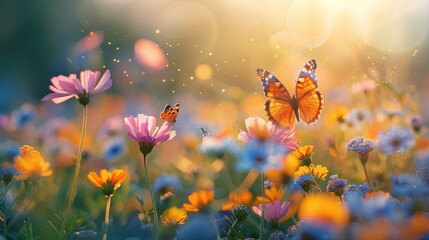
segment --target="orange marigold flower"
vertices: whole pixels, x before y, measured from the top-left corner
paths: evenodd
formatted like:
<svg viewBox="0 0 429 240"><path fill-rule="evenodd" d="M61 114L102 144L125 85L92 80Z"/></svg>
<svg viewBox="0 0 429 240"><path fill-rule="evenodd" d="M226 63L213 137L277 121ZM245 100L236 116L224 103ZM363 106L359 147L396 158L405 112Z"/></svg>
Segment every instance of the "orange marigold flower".
<svg viewBox="0 0 429 240"><path fill-rule="evenodd" d="M214 191L212 190L200 190L189 195L188 198L189 203L184 203L183 206L184 209L189 212L197 212L201 211L204 207L214 200Z"/></svg>
<svg viewBox="0 0 429 240"><path fill-rule="evenodd" d="M311 162L311 157L314 152L314 146L308 145L304 146L303 146L295 150L289 154L286 161L294 162L298 161L297 160L305 165L309 165Z"/></svg>
<svg viewBox="0 0 429 240"><path fill-rule="evenodd" d="M183 225L186 220L188 216L188 212L187 212L182 208L175 207L171 207L164 211L162 215L161 216L162 223L165 225Z"/></svg>
<svg viewBox="0 0 429 240"><path fill-rule="evenodd" d="M275 186L270 187L272 188L266 189L264 190L265 194L265 197L258 196L257 199L260 203L272 203L277 200L281 200L283 196L284 192L284 188L280 187L278 188Z"/></svg>
<svg viewBox="0 0 429 240"><path fill-rule="evenodd" d="M311 174L316 178L318 179L325 180L328 174L329 170L321 165L317 165L311 164L308 166L301 166L295 173L296 176L299 177L306 174L310 173Z"/></svg>
<svg viewBox="0 0 429 240"><path fill-rule="evenodd" d="M15 178L18 180L25 180L29 178L41 176L44 177L52 175L53 171L50 169L50 163L46 162L42 157L39 152L32 147L28 145L23 145L20 149L20 155L16 157L13 165L21 174Z"/></svg>
<svg viewBox="0 0 429 240"><path fill-rule="evenodd" d="M102 169L99 174L98 176L96 172L89 172L87 176L91 183L98 188L100 188L103 193L106 197L112 196L116 190L116 189L120 187L122 182L124 181L127 176L127 174L124 170L118 169L116 169L111 172L106 170L107 169Z"/></svg>
<svg viewBox="0 0 429 240"><path fill-rule="evenodd" d="M316 194L307 196L302 202L299 207L298 214L298 218L304 221L319 222L327 223L337 227L343 227L347 225L350 219L350 215L348 209L342 205L340 201L336 198L330 195Z"/></svg>
<svg viewBox="0 0 429 240"><path fill-rule="evenodd" d="M252 200L253 195L252 194L248 189L245 189L239 194L232 192L229 194L229 202L223 205L222 204L221 210L228 211L232 210L235 206L240 205L249 205Z"/></svg>

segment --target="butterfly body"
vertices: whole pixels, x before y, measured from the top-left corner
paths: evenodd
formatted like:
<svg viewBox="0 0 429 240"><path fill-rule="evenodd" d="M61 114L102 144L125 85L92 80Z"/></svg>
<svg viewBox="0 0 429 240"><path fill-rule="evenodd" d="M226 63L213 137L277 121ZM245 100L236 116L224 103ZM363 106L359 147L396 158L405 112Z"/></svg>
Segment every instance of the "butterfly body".
<svg viewBox="0 0 429 240"><path fill-rule="evenodd" d="M172 108L169 104L165 105L164 109L160 114L160 118L167 122L171 123L175 123L179 112L180 103L176 103Z"/></svg>
<svg viewBox="0 0 429 240"><path fill-rule="evenodd" d="M262 69L257 69L257 76L261 81L263 85L263 89L267 100L265 104L265 111L269 119L275 123L289 129L293 127L295 120L299 123L301 119L308 124L315 122L319 118L323 103L323 96L317 89L317 79L315 74L315 70L317 67L315 60L310 60L302 69L296 82L295 94L291 95L281 82L271 73Z"/></svg>

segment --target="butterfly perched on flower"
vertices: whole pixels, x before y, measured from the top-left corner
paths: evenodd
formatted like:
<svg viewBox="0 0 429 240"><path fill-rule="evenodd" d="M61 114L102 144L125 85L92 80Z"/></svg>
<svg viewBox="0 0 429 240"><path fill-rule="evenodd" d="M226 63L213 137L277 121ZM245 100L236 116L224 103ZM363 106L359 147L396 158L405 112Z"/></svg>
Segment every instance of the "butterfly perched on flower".
<svg viewBox="0 0 429 240"><path fill-rule="evenodd" d="M165 105L164 109L160 114L161 119L162 119L167 122L171 123L175 123L179 112L179 108L180 104L178 103L176 103L172 108L169 104Z"/></svg>
<svg viewBox="0 0 429 240"><path fill-rule="evenodd" d="M269 120L288 129L292 128L296 119L298 123L301 120L308 124L315 122L319 118L323 105L323 96L318 90L317 79L315 73L317 66L316 61L313 59L306 63L302 69L296 81L295 95L291 95L281 82L271 73L262 69L257 69L256 75L259 78L263 85L263 89L267 100L265 104L265 111Z"/></svg>

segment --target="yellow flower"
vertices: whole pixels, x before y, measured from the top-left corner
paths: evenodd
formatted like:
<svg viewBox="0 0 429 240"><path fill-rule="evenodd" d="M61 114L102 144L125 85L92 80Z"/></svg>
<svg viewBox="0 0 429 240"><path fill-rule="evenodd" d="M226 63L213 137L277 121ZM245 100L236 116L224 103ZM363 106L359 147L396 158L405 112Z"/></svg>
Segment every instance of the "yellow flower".
<svg viewBox="0 0 429 240"><path fill-rule="evenodd" d="M32 147L27 145L23 145L20 149L20 155L16 157L15 161L13 166L20 172L20 175L15 178L18 180L25 180L32 177L43 176L49 176L53 173L50 167L50 163L44 161L42 157L39 152Z"/></svg>
<svg viewBox="0 0 429 240"><path fill-rule="evenodd" d="M232 210L234 207L241 204L242 205L249 205L252 200L253 195L252 194L248 189L245 189L239 194L232 192L229 195L229 202L223 205L222 204L221 210L228 211Z"/></svg>
<svg viewBox="0 0 429 240"><path fill-rule="evenodd" d="M203 207L204 207L214 200L214 191L212 190L201 190L190 194L188 197L188 201L191 203L184 203L183 206L184 209L189 212L197 212L201 211Z"/></svg>
<svg viewBox="0 0 429 240"><path fill-rule="evenodd" d="M327 119L327 123L332 124L338 123L342 123L345 121L345 117L348 113L348 108L344 106L338 106L338 107L333 110L333 111L329 113Z"/></svg>
<svg viewBox="0 0 429 240"><path fill-rule="evenodd" d="M310 173L311 174L316 178L318 179L325 180L328 174L329 170L321 165L319 165L315 166L314 164L310 164L310 166L301 166L295 173L296 176L299 177L306 174Z"/></svg>
<svg viewBox="0 0 429 240"><path fill-rule="evenodd" d="M342 227L346 226L349 221L350 217L348 210L341 203L338 199L330 195L316 194L314 195L310 195L305 198L304 199L299 207L298 214L299 219L305 221L315 221L327 223L337 227Z"/></svg>
<svg viewBox="0 0 429 240"><path fill-rule="evenodd" d="M272 188L266 189L264 190L265 194L265 197L258 196L257 199L260 203L274 203L274 201L283 199L282 198L284 193L284 188L280 187L278 188L275 186L270 187Z"/></svg>
<svg viewBox="0 0 429 240"><path fill-rule="evenodd" d="M107 169L103 169L101 170L100 171L100 176L99 174L98 176L96 172L89 172L87 176L91 183L98 188L100 188L105 196L108 197L113 195L116 189L120 187L122 182L124 181L127 176L127 174L124 170L118 169L116 169L111 172L106 170Z"/></svg>
<svg viewBox="0 0 429 240"><path fill-rule="evenodd" d="M314 152L314 146L307 145L299 148L290 153L287 158L286 161L292 163L297 161L297 160L302 163L307 163L305 162L311 163L311 157Z"/></svg>
<svg viewBox="0 0 429 240"><path fill-rule="evenodd" d="M162 223L165 225L183 225L186 220L188 216L188 212L187 212L182 208L175 207L171 207L164 211L162 215L161 216Z"/></svg>

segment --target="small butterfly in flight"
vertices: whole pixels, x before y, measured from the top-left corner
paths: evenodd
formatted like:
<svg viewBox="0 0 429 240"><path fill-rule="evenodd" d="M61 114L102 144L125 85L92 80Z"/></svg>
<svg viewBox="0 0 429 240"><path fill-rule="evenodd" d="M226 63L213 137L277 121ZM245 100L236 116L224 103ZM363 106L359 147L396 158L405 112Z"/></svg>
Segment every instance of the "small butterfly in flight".
<svg viewBox="0 0 429 240"><path fill-rule="evenodd" d="M293 127L296 118L297 122L302 121L309 125L314 122L319 118L323 105L323 95L317 90L318 86L315 71L317 67L316 61L313 59L306 63L302 69L296 81L295 95L291 95L281 82L271 73L262 69L257 69L256 76L259 78L263 85L263 89L267 100L265 104L265 111L268 119L279 125L289 129Z"/></svg>
<svg viewBox="0 0 429 240"><path fill-rule="evenodd" d="M176 123L176 120L178 116L180 103L176 103L172 108L169 104L165 105L164 109L160 114L160 118L169 123Z"/></svg>

